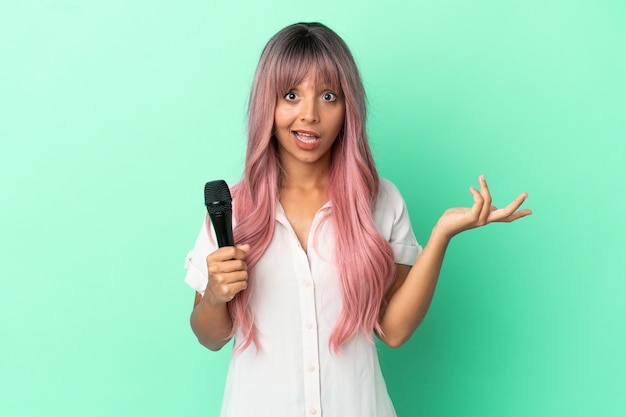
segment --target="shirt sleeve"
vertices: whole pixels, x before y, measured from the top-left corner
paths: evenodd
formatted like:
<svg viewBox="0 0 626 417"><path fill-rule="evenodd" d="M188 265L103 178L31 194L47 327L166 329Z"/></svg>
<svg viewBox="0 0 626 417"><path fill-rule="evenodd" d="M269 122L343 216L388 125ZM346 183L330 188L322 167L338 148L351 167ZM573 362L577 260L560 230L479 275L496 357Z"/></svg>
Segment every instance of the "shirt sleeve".
<svg viewBox="0 0 626 417"><path fill-rule="evenodd" d="M381 178L379 195L374 210L374 219L380 233L387 239L390 244L394 254L394 262L400 264L413 265L417 257L422 252L422 247L417 241L413 231L405 201L394 184L387 180Z"/></svg>
<svg viewBox="0 0 626 417"><path fill-rule="evenodd" d="M217 249L217 244L215 238L210 233L208 218L206 216L198 236L194 247L187 255L184 266L187 272L184 281L197 292L203 295L205 291L208 280L208 272L206 262L206 257L211 253Z"/></svg>

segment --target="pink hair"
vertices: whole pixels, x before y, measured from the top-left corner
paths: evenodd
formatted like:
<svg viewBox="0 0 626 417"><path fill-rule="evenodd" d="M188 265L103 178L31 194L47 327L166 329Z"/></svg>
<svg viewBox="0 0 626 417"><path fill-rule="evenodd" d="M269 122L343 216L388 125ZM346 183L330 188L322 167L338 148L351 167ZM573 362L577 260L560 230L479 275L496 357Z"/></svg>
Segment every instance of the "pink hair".
<svg viewBox="0 0 626 417"><path fill-rule="evenodd" d="M235 241L249 243L252 247L246 259L251 272L270 243L274 231L276 206L281 169L275 141L272 135L276 100L303 80L311 68L315 68L318 76L343 93L346 110L344 126L333 146L328 192L332 207L330 216L336 231L336 252L334 260L337 266L342 293L343 305L340 317L328 344L337 353L341 345L361 330L370 337L372 330L381 331L378 319L383 298L393 279L395 268L391 246L378 232L373 220L373 210L379 189L379 179L368 143L365 127L366 114L365 95L359 73L349 49L340 37L324 25L317 23L299 23L285 28L272 37L264 49L252 84L248 117L248 142L244 175L241 181L233 187L234 215L238 222L234 232ZM243 340L238 349L243 350L253 343L258 347L253 317L249 307L249 294L247 290L239 293L228 305L234 322L233 328L242 331Z"/></svg>

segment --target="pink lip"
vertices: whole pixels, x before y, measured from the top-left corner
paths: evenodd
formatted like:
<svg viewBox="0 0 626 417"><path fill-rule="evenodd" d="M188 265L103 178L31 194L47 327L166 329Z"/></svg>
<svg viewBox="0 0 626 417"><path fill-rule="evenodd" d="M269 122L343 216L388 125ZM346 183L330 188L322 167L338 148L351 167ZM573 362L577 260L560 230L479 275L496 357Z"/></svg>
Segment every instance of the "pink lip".
<svg viewBox="0 0 626 417"><path fill-rule="evenodd" d="M317 132L308 130L301 130L297 129L299 130L293 130L293 132L296 132L311 135L317 138L321 137L320 136Z"/></svg>
<svg viewBox="0 0 626 417"><path fill-rule="evenodd" d="M310 151L315 149L321 144L320 135L313 131L297 130L292 131L292 136L296 145L301 149L306 151ZM303 141L298 138L298 134L304 134L311 135L314 140L310 142Z"/></svg>

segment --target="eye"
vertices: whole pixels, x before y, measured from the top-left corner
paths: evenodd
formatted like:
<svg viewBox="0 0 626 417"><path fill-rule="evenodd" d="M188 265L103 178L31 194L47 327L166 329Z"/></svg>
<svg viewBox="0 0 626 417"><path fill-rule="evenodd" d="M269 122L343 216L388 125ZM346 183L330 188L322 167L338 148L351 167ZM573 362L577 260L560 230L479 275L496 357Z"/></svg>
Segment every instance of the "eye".
<svg viewBox="0 0 626 417"><path fill-rule="evenodd" d="M284 99L288 101L292 101L296 100L297 96L297 95L295 92L291 91L284 96Z"/></svg>
<svg viewBox="0 0 626 417"><path fill-rule="evenodd" d="M337 100L337 95L334 93L330 92L326 92L322 95L322 99L325 101L332 102Z"/></svg>

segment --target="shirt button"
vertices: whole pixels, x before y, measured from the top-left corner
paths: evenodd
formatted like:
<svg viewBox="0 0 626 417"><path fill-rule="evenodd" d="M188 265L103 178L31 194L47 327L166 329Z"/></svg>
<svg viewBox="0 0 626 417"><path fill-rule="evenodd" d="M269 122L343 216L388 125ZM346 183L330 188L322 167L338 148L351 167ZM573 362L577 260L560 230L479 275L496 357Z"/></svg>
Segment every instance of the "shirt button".
<svg viewBox="0 0 626 417"><path fill-rule="evenodd" d="M310 287L311 283L309 280L305 280L304 283L304 284L306 287Z"/></svg>
<svg viewBox="0 0 626 417"><path fill-rule="evenodd" d="M317 413L317 409L315 407L311 407L309 411L309 412L311 415L315 415Z"/></svg>
<svg viewBox="0 0 626 417"><path fill-rule="evenodd" d="M316 369L314 365L309 365L308 368L309 371L312 372L316 370L314 369Z"/></svg>
<svg viewBox="0 0 626 417"><path fill-rule="evenodd" d="M306 325L307 329L312 329L313 327L313 323L311 322L307 322Z"/></svg>

